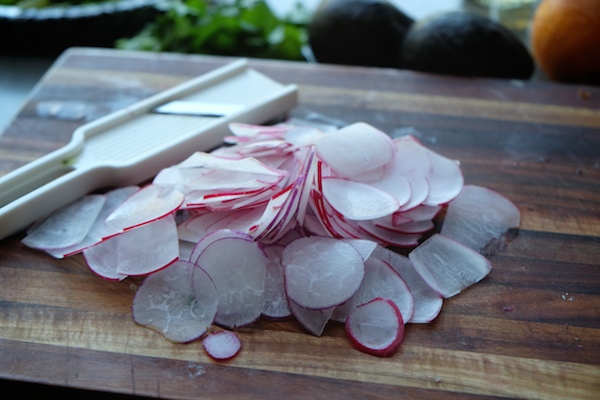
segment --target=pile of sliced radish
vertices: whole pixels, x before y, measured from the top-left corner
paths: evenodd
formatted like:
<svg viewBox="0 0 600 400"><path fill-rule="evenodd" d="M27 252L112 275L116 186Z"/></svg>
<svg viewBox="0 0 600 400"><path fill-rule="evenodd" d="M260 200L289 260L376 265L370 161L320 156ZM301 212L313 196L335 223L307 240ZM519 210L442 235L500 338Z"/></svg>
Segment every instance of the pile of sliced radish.
<svg viewBox="0 0 600 400"><path fill-rule="evenodd" d="M134 295L133 320L176 342L189 342L204 336L203 347L211 357L220 361L235 356L242 346L234 329L254 323L260 316L271 319L294 317L307 331L320 337L330 321L344 323L351 342L359 350L378 356L392 356L403 342L405 323L428 323L440 313L444 298L451 297L484 278L492 267L487 257L491 246L498 247L508 229L519 227L520 212L508 199L488 189L465 184L458 162L431 151L411 135L394 139L366 123L357 123L334 131L299 124L270 126L232 124L224 146L210 153L196 152L182 162L162 170L150 184L84 196L31 227L22 243L61 258L82 252L92 272L110 280L121 280L131 276L147 276ZM444 209L447 213L440 232L435 232L433 220ZM389 249L389 245L410 248L408 258ZM207 335L213 325L223 328Z"/></svg>

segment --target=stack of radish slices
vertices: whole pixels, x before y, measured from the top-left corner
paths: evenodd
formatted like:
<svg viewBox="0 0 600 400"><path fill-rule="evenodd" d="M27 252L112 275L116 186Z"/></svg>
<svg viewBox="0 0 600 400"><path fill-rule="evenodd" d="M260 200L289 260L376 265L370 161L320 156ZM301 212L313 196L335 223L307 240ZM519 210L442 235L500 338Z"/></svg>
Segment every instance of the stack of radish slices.
<svg viewBox="0 0 600 400"><path fill-rule="evenodd" d="M242 347L234 330L263 317L273 319L294 317L308 332L320 336L330 320L345 324L350 341L361 351L378 356L392 356L402 342L406 323L428 323L438 316L444 298L451 297L484 278L492 267L486 256L491 244L497 248L508 230L519 226L520 211L506 198L485 188L464 184L459 163L427 149L411 135L394 139L366 123L356 123L332 132L301 125L257 126L232 123L226 145L210 153L197 152L179 164L162 170L149 185L118 188L103 194L90 194L56 212L30 229L22 243L60 258L81 252L92 271L106 279L121 280L131 276L147 276L133 298L133 320L176 342L189 342L202 337L205 350L215 359L231 359ZM442 230L435 233L433 220L443 209L445 213ZM389 246L411 248L408 258L388 249Z"/></svg>

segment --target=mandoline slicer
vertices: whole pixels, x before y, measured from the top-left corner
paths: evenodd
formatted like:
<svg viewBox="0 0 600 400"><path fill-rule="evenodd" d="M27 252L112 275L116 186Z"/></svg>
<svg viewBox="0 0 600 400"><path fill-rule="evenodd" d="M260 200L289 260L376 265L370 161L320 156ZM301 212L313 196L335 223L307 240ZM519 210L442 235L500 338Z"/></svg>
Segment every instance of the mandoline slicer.
<svg viewBox="0 0 600 400"><path fill-rule="evenodd" d="M0 178L0 240L27 227L33 222L86 194L97 189L140 183L155 176L161 169L178 163L196 151L208 151L222 144L223 138L229 133L228 124L234 122L262 124L284 115L297 104L297 86L283 85L250 68L246 60L241 59L80 127L74 131L71 141L67 145Z"/></svg>

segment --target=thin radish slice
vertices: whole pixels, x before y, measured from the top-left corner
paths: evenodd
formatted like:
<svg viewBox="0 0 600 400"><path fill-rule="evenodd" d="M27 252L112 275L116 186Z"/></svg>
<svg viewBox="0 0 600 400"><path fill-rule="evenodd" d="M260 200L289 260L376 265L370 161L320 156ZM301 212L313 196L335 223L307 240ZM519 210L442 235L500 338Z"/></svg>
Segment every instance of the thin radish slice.
<svg viewBox="0 0 600 400"><path fill-rule="evenodd" d="M447 158L429 149L425 148L430 160L431 167L427 175L427 179L429 183L430 189L428 196L424 202L425 205L436 206L446 204L455 198L462 190L464 183L464 178L458 162Z"/></svg>
<svg viewBox="0 0 600 400"><path fill-rule="evenodd" d="M21 242L29 247L44 250L51 249L60 249L79 244L85 238L101 210L106 200L105 195L86 195L63 207L52 213L49 217L29 231L26 237Z"/></svg>
<svg viewBox="0 0 600 400"><path fill-rule="evenodd" d="M111 240L109 239L87 248L83 250L83 255L88 266L92 272L105 279L116 281L125 279L127 275L118 272L118 259L119 255L117 245L119 240Z"/></svg>
<svg viewBox="0 0 600 400"><path fill-rule="evenodd" d="M508 199L496 192L480 186L466 185L458 197L451 202L448 206L441 232L442 234L486 255L490 255L503 246L504 242L504 235L510 228L518 228L520 223L520 213L518 208Z"/></svg>
<svg viewBox="0 0 600 400"><path fill-rule="evenodd" d="M223 361L231 359L239 353L242 347L240 339L236 333L228 330L218 331L212 332L205 337L202 341L203 348L210 357L218 361Z"/></svg>
<svg viewBox="0 0 600 400"><path fill-rule="evenodd" d="M443 297L429 286L421 277L417 272L409 258L379 245L374 251L372 256L386 262L400 275L409 288L413 296L414 306L414 311L412 317L406 322L411 323L428 323L434 320L440 313L443 303Z"/></svg>
<svg viewBox="0 0 600 400"><path fill-rule="evenodd" d="M265 133L270 134L276 134L278 135L283 134L290 130L290 128L284 125L265 126L240 123L229 123L229 129L234 135L242 137L250 137Z"/></svg>
<svg viewBox="0 0 600 400"><path fill-rule="evenodd" d="M317 154L324 162L330 166L337 176L344 178L350 178L386 164L394 158L395 149L392 141L386 134L367 124L360 122L344 127L337 131L324 135L316 144Z"/></svg>
<svg viewBox="0 0 600 400"><path fill-rule="evenodd" d="M170 341L186 343L196 339L205 333L208 327L213 323L217 310L218 305L215 287L208 274L198 267L188 262L179 261L169 267L147 277L137 290L133 300L133 316L136 323L160 332Z"/></svg>
<svg viewBox="0 0 600 400"><path fill-rule="evenodd" d="M285 267L285 276L286 290L288 297L302 307L310 309L326 309L336 306L345 302L356 292L364 276L364 264L360 253L351 245L342 241L326 237L308 237L295 240L286 246L283 252L282 263Z"/></svg>
<svg viewBox="0 0 600 400"><path fill-rule="evenodd" d="M237 238L245 240L251 240L247 233L240 231L232 229L220 229L210 233L206 235L200 240L196 244L190 255L189 262L197 263L198 259L203 251L211 244L216 241L222 239L226 239Z"/></svg>
<svg viewBox="0 0 600 400"><path fill-rule="evenodd" d="M411 187L411 195L409 200L400 207L401 211L409 210L422 204L428 197L430 190L430 185L426 177L426 173L431 167L430 160L425 151L423 146L412 136L404 136L394 140L396 147L396 157L386 167L390 176L401 176L408 181Z"/></svg>
<svg viewBox="0 0 600 400"><path fill-rule="evenodd" d="M439 213L442 208L441 206L435 206L421 205L410 210L394 214L394 224L399 225L407 222L416 221L424 221L431 220Z"/></svg>
<svg viewBox="0 0 600 400"><path fill-rule="evenodd" d="M200 242L208 241L196 260L196 264L204 268L216 284L219 307L215 321L219 325L229 328L233 328L250 324L259 318L263 310L264 304L264 290L266 274L267 257L258 244L252 240L250 236L243 237L238 234L217 238L221 230L209 235Z"/></svg>
<svg viewBox="0 0 600 400"><path fill-rule="evenodd" d="M287 318L292 314L286 294L285 290L284 275L284 268L281 263L281 259L284 247L280 245L271 245L264 248L266 254L268 259L266 270L265 290L264 299L264 307L262 313L263 316L275 319Z"/></svg>
<svg viewBox="0 0 600 400"><path fill-rule="evenodd" d="M412 234L396 232L377 226L371 221L360 221L359 228L368 239L374 240L381 244L390 245L398 247L413 247L418 245L418 241L422 235L420 234Z"/></svg>
<svg viewBox="0 0 600 400"><path fill-rule="evenodd" d="M74 255L90 247L99 243L103 240L119 233L118 231L110 227L106 222L107 216L122 202L138 190L139 186L127 186L109 191L105 195L106 200L102 208L88 232L85 238L80 242L71 246L59 249L51 249L46 251L55 258L62 258Z"/></svg>
<svg viewBox="0 0 600 400"><path fill-rule="evenodd" d="M183 202L184 195L174 188L166 187L150 184L137 191L123 202L107 217L106 221L109 226L117 230L128 230L157 220L177 210Z"/></svg>
<svg viewBox="0 0 600 400"><path fill-rule="evenodd" d="M170 265L179 259L179 242L174 217L172 214L155 221L127 231L119 235L108 239L99 245L111 241L115 241L117 256L117 266L116 270L118 274L132 276L147 275L160 270ZM105 254L104 266L113 261L112 254Z"/></svg>
<svg viewBox="0 0 600 400"><path fill-rule="evenodd" d="M332 178L323 178L323 194L327 202L338 212L345 218L353 220L367 220L381 217L393 214L401 205L395 197L386 192L367 184L346 179Z"/></svg>
<svg viewBox="0 0 600 400"><path fill-rule="evenodd" d="M289 304L291 311L296 319L307 331L316 336L321 336L335 308L331 308L320 310L313 310L302 307L290 300Z"/></svg>
<svg viewBox="0 0 600 400"><path fill-rule="evenodd" d="M360 239L342 239L343 241L352 245L360 254L364 261L366 261L376 249L378 245L376 242L370 240Z"/></svg>
<svg viewBox="0 0 600 400"><path fill-rule="evenodd" d="M339 322L345 322L349 314L358 306L379 297L389 299L394 302L400 311L405 321L409 321L412 317L414 310L414 303L413 296L408 286L397 272L388 263L376 258L370 257L365 263L365 275L362 284L354 295L346 302L342 305L335 308L333 319Z"/></svg>
<svg viewBox="0 0 600 400"><path fill-rule="evenodd" d="M404 323L402 315L392 300L381 298L377 298L367 303L356 307L349 316L345 325L347 335L351 341L359 350L372 355L383 357L391 356L399 349L404 337Z"/></svg>
<svg viewBox="0 0 600 400"><path fill-rule="evenodd" d="M429 286L446 298L452 297L468 287L482 280L491 271L491 264L489 260L470 248L440 234L435 234L409 253L409 258L417 271Z"/></svg>

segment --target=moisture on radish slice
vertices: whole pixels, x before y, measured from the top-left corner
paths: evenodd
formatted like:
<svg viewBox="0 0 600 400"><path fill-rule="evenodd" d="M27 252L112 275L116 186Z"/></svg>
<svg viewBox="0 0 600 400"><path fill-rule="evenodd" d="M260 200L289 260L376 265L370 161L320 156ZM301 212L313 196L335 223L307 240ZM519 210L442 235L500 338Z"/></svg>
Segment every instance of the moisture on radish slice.
<svg viewBox="0 0 600 400"><path fill-rule="evenodd" d="M356 307L348 317L345 326L347 335L356 348L366 353L377 356L384 357L391 356L399 349L404 337L404 321L401 313L393 301L383 298L376 298L369 302Z"/></svg>
<svg viewBox="0 0 600 400"><path fill-rule="evenodd" d="M215 285L206 272L194 264L183 261L179 261L163 270L148 276L140 286L135 294L133 302L133 316L136 323L155 330L163 334L166 338L175 342L189 342L196 339L205 333L207 329L213 322L217 312L218 304Z"/></svg>
<svg viewBox="0 0 600 400"><path fill-rule="evenodd" d="M203 348L210 357L218 361L225 361L232 358L238 354L242 347L240 339L236 333L228 330L217 331L212 332L205 337L202 341Z"/></svg>
<svg viewBox="0 0 600 400"><path fill-rule="evenodd" d="M286 290L288 297L302 307L310 309L327 309L341 304L349 299L356 291L363 280L365 268L362 256L353 246L343 241L327 237L320 237L312 236L298 239L287 245L283 252L282 263L285 267L285 278Z"/></svg>
<svg viewBox="0 0 600 400"><path fill-rule="evenodd" d="M440 234L435 234L409 253L409 257L418 273L430 287L446 298L452 297L468 287L482 280L491 271L491 264L488 259L470 248Z"/></svg>

